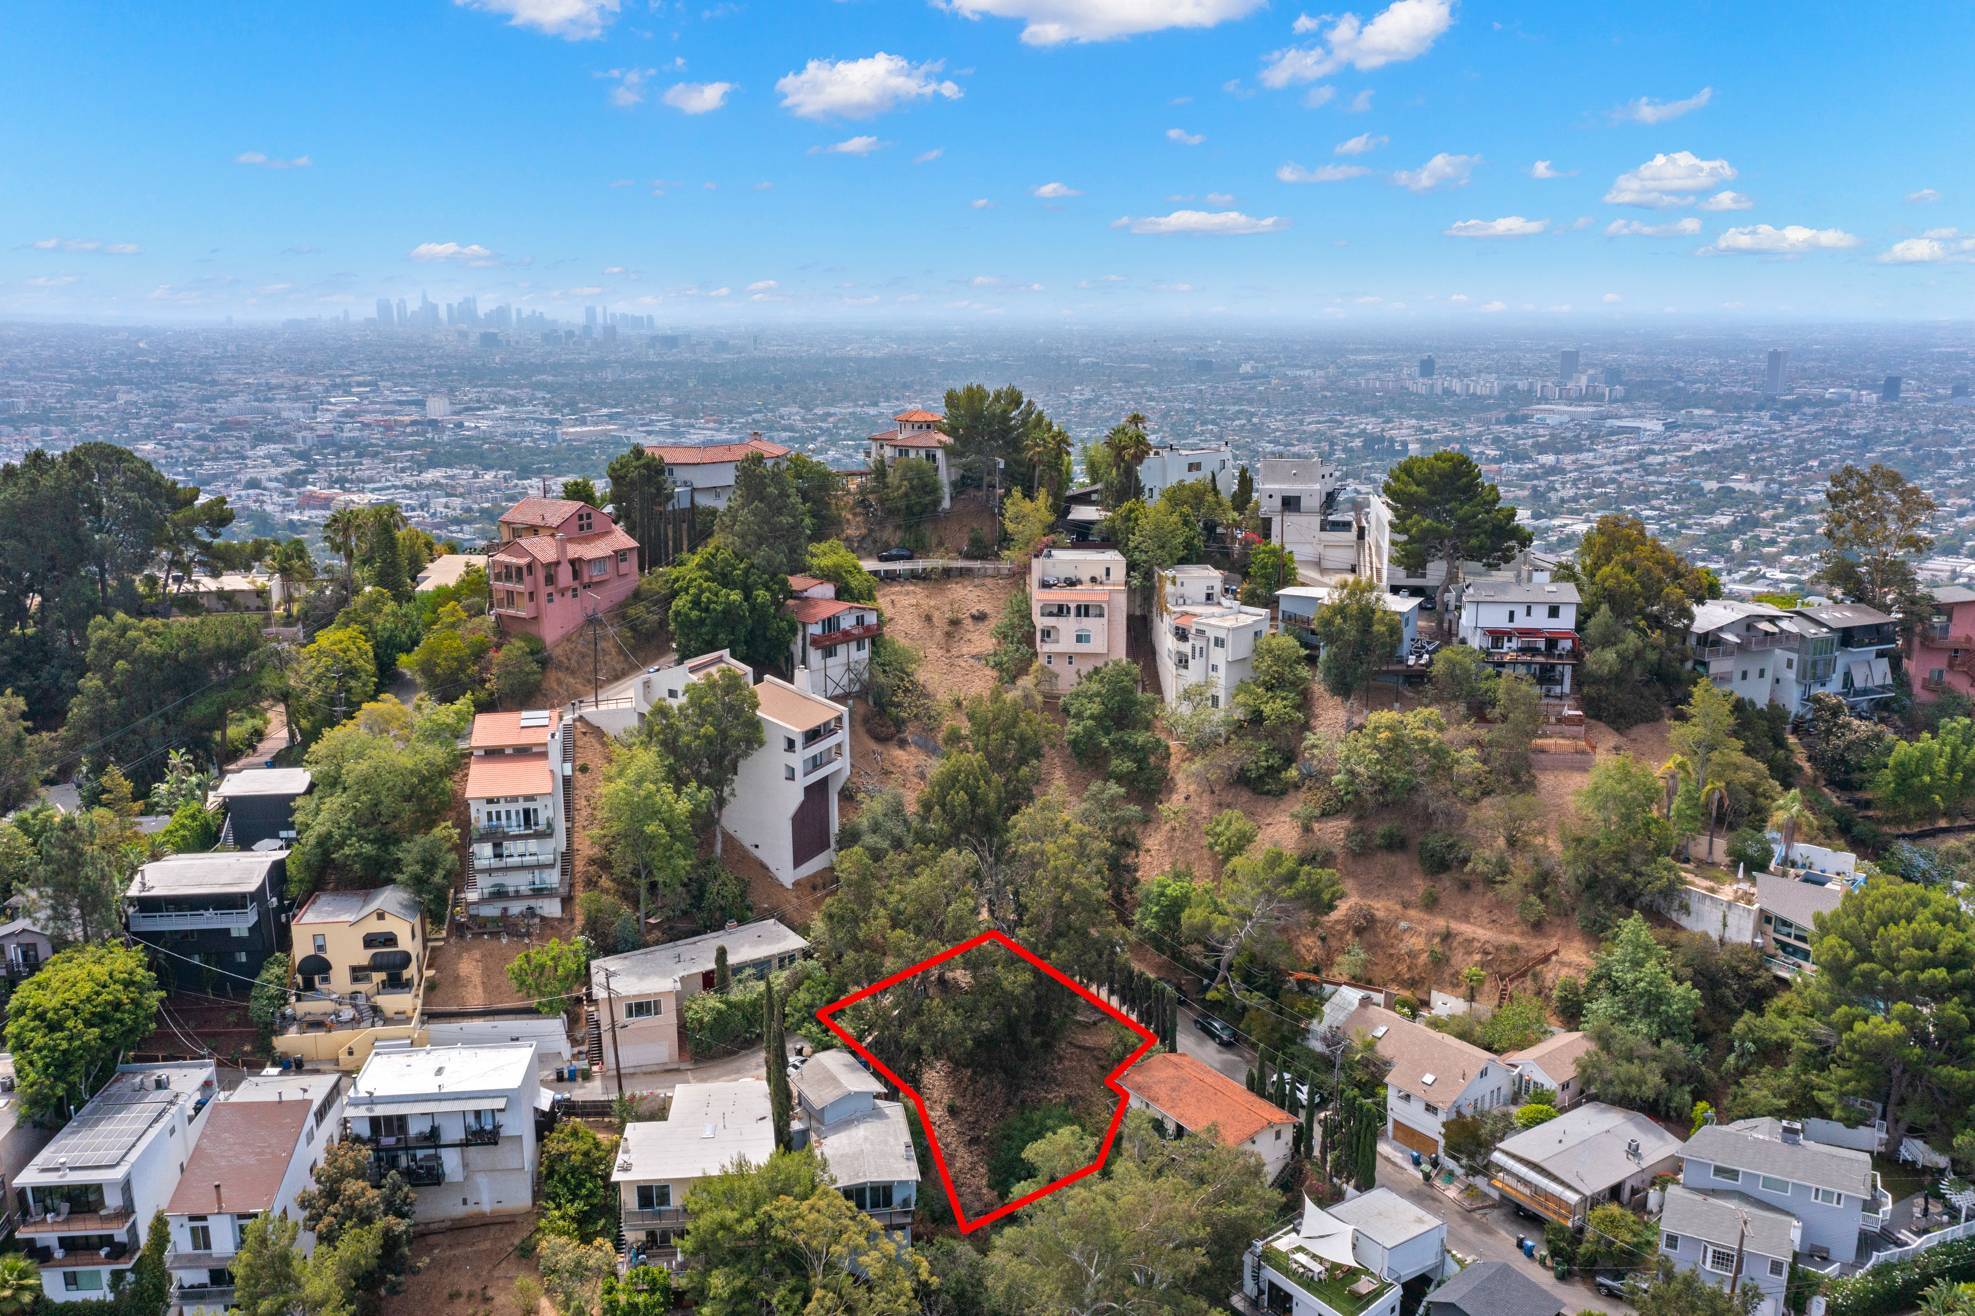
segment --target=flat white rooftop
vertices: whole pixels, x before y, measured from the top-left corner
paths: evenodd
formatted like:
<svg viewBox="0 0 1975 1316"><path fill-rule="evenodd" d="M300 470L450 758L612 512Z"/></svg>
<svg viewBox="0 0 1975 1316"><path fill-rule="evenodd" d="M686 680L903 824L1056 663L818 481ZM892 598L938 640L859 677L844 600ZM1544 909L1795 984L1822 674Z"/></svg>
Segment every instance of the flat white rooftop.
<svg viewBox="0 0 1975 1316"><path fill-rule="evenodd" d="M421 1099L452 1100L469 1097L505 1096L521 1087L535 1072L535 1044L531 1042L435 1047L376 1047L362 1067L346 1102L353 1114L362 1107L377 1105L410 1106Z"/></svg>
<svg viewBox="0 0 1975 1316"><path fill-rule="evenodd" d="M718 1174L739 1158L760 1166L775 1150L770 1098L765 1080L750 1079L727 1082L682 1084L675 1089L667 1120L632 1123L626 1127L611 1182L643 1182L692 1180Z"/></svg>

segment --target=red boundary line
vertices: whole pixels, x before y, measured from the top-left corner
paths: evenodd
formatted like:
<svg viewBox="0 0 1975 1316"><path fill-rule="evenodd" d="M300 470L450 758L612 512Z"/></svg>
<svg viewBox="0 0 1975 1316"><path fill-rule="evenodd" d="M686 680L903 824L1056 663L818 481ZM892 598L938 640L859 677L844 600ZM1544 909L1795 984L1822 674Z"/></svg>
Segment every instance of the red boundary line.
<svg viewBox="0 0 1975 1316"><path fill-rule="evenodd" d="M1159 1042L1157 1035L999 930L989 930L817 1010L817 1019L914 1103L961 1233L969 1233L1057 1190L1098 1171L1107 1160L1127 1108L1128 1095L1117 1080ZM990 942L1002 946L1087 1001L1143 1039L1138 1047L1105 1076L1103 1083L1117 1095L1116 1105L1094 1161L975 1219L969 1219L956 1192L936 1132L921 1095L836 1022L832 1015L922 972Z"/></svg>

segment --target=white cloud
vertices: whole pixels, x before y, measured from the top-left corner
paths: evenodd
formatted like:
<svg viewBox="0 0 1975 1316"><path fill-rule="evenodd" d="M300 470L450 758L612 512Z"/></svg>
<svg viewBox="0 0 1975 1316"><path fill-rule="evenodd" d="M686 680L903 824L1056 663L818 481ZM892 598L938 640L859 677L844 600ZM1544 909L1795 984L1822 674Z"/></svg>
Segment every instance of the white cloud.
<svg viewBox="0 0 1975 1316"><path fill-rule="evenodd" d="M773 190L775 185L771 180L762 180L752 184L752 190L759 191L766 191Z"/></svg>
<svg viewBox="0 0 1975 1316"><path fill-rule="evenodd" d="M1290 227L1290 220L1275 216L1256 218L1234 210L1212 212L1182 209L1163 216L1125 217L1113 222L1112 228L1127 228L1132 233L1154 235L1247 235L1279 232Z"/></svg>
<svg viewBox="0 0 1975 1316"><path fill-rule="evenodd" d="M1276 88L1317 81L1346 68L1367 72L1391 63L1408 61L1423 55L1452 24L1453 0L1397 0L1366 23L1352 12L1316 21L1303 30L1310 31L1326 20L1330 25L1315 45L1280 49L1266 56L1260 79L1265 86Z"/></svg>
<svg viewBox="0 0 1975 1316"><path fill-rule="evenodd" d="M1263 5L1264 0L934 0L938 4L966 18L997 17L1024 21L1021 40L1030 46L1110 40L1174 28L1202 29L1245 16Z"/></svg>
<svg viewBox="0 0 1975 1316"><path fill-rule="evenodd" d="M454 0L455 5L507 17L511 26L527 28L572 41L599 38L620 10L620 0Z"/></svg>
<svg viewBox="0 0 1975 1316"><path fill-rule="evenodd" d="M1618 177L1604 198L1606 203L1656 208L1684 206L1693 203L1693 194L1733 180L1738 172L1724 159L1703 160L1687 150L1657 154L1650 160Z"/></svg>
<svg viewBox="0 0 1975 1316"><path fill-rule="evenodd" d="M1492 300L1485 303L1479 308L1482 312L1489 313L1497 313L1506 309L1506 304L1500 300Z"/></svg>
<svg viewBox="0 0 1975 1316"><path fill-rule="evenodd" d="M1925 187L1906 194L1905 199L1908 203L1925 204L1936 202L1940 199L1940 194L1935 188Z"/></svg>
<svg viewBox="0 0 1975 1316"><path fill-rule="evenodd" d="M1050 200L1070 198L1080 196L1082 192L1059 181L1051 181L1032 189L1032 195L1041 199Z"/></svg>
<svg viewBox="0 0 1975 1316"><path fill-rule="evenodd" d="M1336 89L1333 85L1323 84L1311 87L1304 93L1303 102L1307 108L1319 108L1331 102L1336 97Z"/></svg>
<svg viewBox="0 0 1975 1316"><path fill-rule="evenodd" d="M1605 292L1601 298L1601 302L1608 305L1617 304L1623 302L1623 297L1618 292Z"/></svg>
<svg viewBox="0 0 1975 1316"><path fill-rule="evenodd" d="M1445 236L1467 238L1494 238L1531 236L1543 233L1549 228L1549 219L1528 219L1521 216L1507 216L1491 220L1470 219L1456 222L1444 231Z"/></svg>
<svg viewBox="0 0 1975 1316"><path fill-rule="evenodd" d="M987 198L975 198L969 203L971 208L978 210L990 208L993 203Z"/></svg>
<svg viewBox="0 0 1975 1316"><path fill-rule="evenodd" d="M962 97L962 90L954 81L938 78L944 62L936 60L914 64L899 56L881 51L868 58L838 61L812 58L800 72L789 73L775 83L784 108L802 118L840 117L853 119L870 118L903 104L938 97L953 100Z"/></svg>
<svg viewBox="0 0 1975 1316"><path fill-rule="evenodd" d="M1366 132L1355 136L1337 144L1334 148L1334 154L1343 155L1359 155L1371 152L1389 143L1389 137L1382 135L1376 135Z"/></svg>
<svg viewBox="0 0 1975 1316"><path fill-rule="evenodd" d="M1275 176L1279 182L1295 184L1340 182L1359 177L1371 172L1366 166L1351 164L1326 164L1311 168L1293 163L1285 163L1277 169Z"/></svg>
<svg viewBox="0 0 1975 1316"><path fill-rule="evenodd" d="M455 242L425 242L417 245L407 254L411 260L430 263L456 261L477 267L495 264L497 259L492 251L479 244L462 244Z"/></svg>
<svg viewBox="0 0 1975 1316"><path fill-rule="evenodd" d="M311 167L312 161L308 154L285 159L269 156L259 151L247 151L234 156L234 163L239 165L281 170Z"/></svg>
<svg viewBox="0 0 1975 1316"><path fill-rule="evenodd" d="M1900 240L1877 258L1881 263L1912 264L1975 261L1975 235L1965 235L1955 228L1928 230L1922 237Z"/></svg>
<svg viewBox="0 0 1975 1316"><path fill-rule="evenodd" d="M915 165L921 165L933 162L941 158L943 154L943 148L933 148L916 155L911 163Z"/></svg>
<svg viewBox="0 0 1975 1316"><path fill-rule="evenodd" d="M809 153L813 155L820 154L834 154L858 156L868 155L889 145L874 135L858 135L830 145L810 147Z"/></svg>
<svg viewBox="0 0 1975 1316"><path fill-rule="evenodd" d="M1206 140L1204 134L1193 133L1181 128L1175 127L1166 130L1165 137L1170 141L1180 145L1195 146L1202 144Z"/></svg>
<svg viewBox="0 0 1975 1316"><path fill-rule="evenodd" d="M1327 15L1312 16L1306 13L1300 13L1292 24L1292 32L1296 35L1305 35L1319 30Z"/></svg>
<svg viewBox="0 0 1975 1316"><path fill-rule="evenodd" d="M969 281L969 286L976 288L985 288L999 286L1002 282L1001 277L990 275L975 275Z"/></svg>
<svg viewBox="0 0 1975 1316"><path fill-rule="evenodd" d="M1347 113L1358 114L1369 112L1372 107L1373 93L1372 89L1364 89L1355 94L1345 107Z"/></svg>
<svg viewBox="0 0 1975 1316"><path fill-rule="evenodd" d="M1754 204L1753 200L1744 194L1730 190L1722 190L1702 200L1697 204L1700 210L1711 212L1725 212L1751 209Z"/></svg>
<svg viewBox="0 0 1975 1316"><path fill-rule="evenodd" d="M1694 236L1701 232L1701 221L1691 216L1663 224L1650 224L1632 220L1613 220L1604 231L1607 236L1665 237Z"/></svg>
<svg viewBox="0 0 1975 1316"><path fill-rule="evenodd" d="M771 279L757 281L749 284L746 290L750 293L772 292L780 288L779 281Z"/></svg>
<svg viewBox="0 0 1975 1316"><path fill-rule="evenodd" d="M1660 102L1643 97L1634 100L1614 110L1614 117L1621 120L1650 125L1654 125L1675 119L1707 105L1712 97L1712 87L1703 87L1700 91L1682 100Z"/></svg>
<svg viewBox="0 0 1975 1316"><path fill-rule="evenodd" d="M665 104L688 115L702 115L722 108L736 85L730 82L714 81L705 83L682 82L674 84L663 93L662 99Z"/></svg>
<svg viewBox="0 0 1975 1316"><path fill-rule="evenodd" d="M1434 155L1418 169L1397 171L1393 176L1394 182L1415 192L1429 191L1442 186L1461 186L1467 183L1474 166L1481 162L1481 157L1473 155L1442 153Z"/></svg>
<svg viewBox="0 0 1975 1316"><path fill-rule="evenodd" d="M126 255L139 253L141 249L137 243L109 243L93 239L79 239L55 237L32 241L30 245L36 250L52 250L77 253L92 253Z"/></svg>
<svg viewBox="0 0 1975 1316"><path fill-rule="evenodd" d="M1206 194L1202 199L1209 204L1224 207L1231 207L1237 198L1231 193L1211 192Z"/></svg>
<svg viewBox="0 0 1975 1316"><path fill-rule="evenodd" d="M613 81L615 85L608 96L612 104L620 108L631 108L643 102L646 96L644 83L657 72L654 68L613 68L595 73L594 77Z"/></svg>
<svg viewBox="0 0 1975 1316"><path fill-rule="evenodd" d="M1555 168L1552 161L1545 159L1539 159L1532 164L1529 171L1529 175L1532 179L1543 180L1551 180L1575 176L1577 170L1562 171Z"/></svg>
<svg viewBox="0 0 1975 1316"><path fill-rule="evenodd" d="M25 281L27 286L44 289L70 286L80 281L80 276L72 274L56 275L32 276Z"/></svg>
<svg viewBox="0 0 1975 1316"><path fill-rule="evenodd" d="M604 276L623 276L629 273L628 267L617 265L604 267L601 272Z"/></svg>
<svg viewBox="0 0 1975 1316"><path fill-rule="evenodd" d="M1797 225L1778 227L1764 224L1726 229L1705 251L1723 253L1779 254L1794 255L1816 250L1844 249L1857 246L1861 239L1840 229L1820 229Z"/></svg>

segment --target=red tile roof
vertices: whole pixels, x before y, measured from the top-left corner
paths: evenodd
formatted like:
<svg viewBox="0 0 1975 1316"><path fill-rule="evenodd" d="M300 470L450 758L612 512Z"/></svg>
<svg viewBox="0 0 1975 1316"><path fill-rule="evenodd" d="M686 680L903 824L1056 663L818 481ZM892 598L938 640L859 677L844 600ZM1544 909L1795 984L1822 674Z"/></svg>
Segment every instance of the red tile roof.
<svg viewBox="0 0 1975 1316"><path fill-rule="evenodd" d="M617 552L635 550L638 542L627 532L614 526L608 529L581 536L537 535L520 537L503 544L493 556L510 558L528 556L538 561L551 563L567 559L588 559L612 555Z"/></svg>
<svg viewBox="0 0 1975 1316"><path fill-rule="evenodd" d="M788 585L792 593L799 594L822 585L831 583L815 576L806 574L795 574L788 577Z"/></svg>
<svg viewBox="0 0 1975 1316"><path fill-rule="evenodd" d="M870 436L873 441L899 448L920 448L929 449L949 446L952 442L951 437L938 429L905 433L886 431Z"/></svg>
<svg viewBox="0 0 1975 1316"><path fill-rule="evenodd" d="M844 600L805 598L797 598L787 601L786 608L801 624L811 624L845 612L857 609L870 609L875 612L874 605Z"/></svg>
<svg viewBox="0 0 1975 1316"><path fill-rule="evenodd" d="M560 525L588 505L580 501L555 498L529 497L521 500L499 518L503 523L554 528Z"/></svg>
<svg viewBox="0 0 1975 1316"><path fill-rule="evenodd" d="M552 789L551 767L546 753L476 755L470 759L465 794L467 799L484 799L499 797L548 795Z"/></svg>
<svg viewBox="0 0 1975 1316"><path fill-rule="evenodd" d="M1149 1056L1125 1073L1121 1081L1126 1090L1193 1133L1214 1127L1222 1144L1237 1147L1273 1125L1294 1122L1293 1116L1191 1056L1162 1052Z"/></svg>
<svg viewBox="0 0 1975 1316"><path fill-rule="evenodd" d="M936 423L943 422L944 418L942 414L923 409L909 409L894 416L895 421L901 423Z"/></svg>
<svg viewBox="0 0 1975 1316"><path fill-rule="evenodd" d="M559 728L560 710L549 709L546 723L539 726L522 727L523 711L478 713L472 722L470 746L474 750L523 747L545 748Z"/></svg>
<svg viewBox="0 0 1975 1316"><path fill-rule="evenodd" d="M739 461L754 452L771 459L787 456L791 450L783 446L754 436L743 442L706 445L669 444L665 445L646 445L646 451L671 466L716 464Z"/></svg>

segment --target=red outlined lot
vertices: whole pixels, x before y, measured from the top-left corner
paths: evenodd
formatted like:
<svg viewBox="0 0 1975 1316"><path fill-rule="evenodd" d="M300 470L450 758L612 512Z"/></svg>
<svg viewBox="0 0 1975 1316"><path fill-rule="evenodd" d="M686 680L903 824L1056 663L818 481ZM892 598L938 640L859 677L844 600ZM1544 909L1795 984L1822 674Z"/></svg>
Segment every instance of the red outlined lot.
<svg viewBox="0 0 1975 1316"><path fill-rule="evenodd" d="M990 930L857 991L816 1011L819 1020L914 1104L960 1231L968 1234L1102 1168L1111 1150L1129 1100L1118 1079L1159 1041L1152 1032L1003 933ZM987 944L1002 946L1142 1039L1139 1045L1105 1076L1104 1083L1118 1098L1095 1158L1089 1164L977 1217L969 1218L956 1191L935 1128L920 1094L878 1059L834 1019L835 1014L944 962Z"/></svg>

